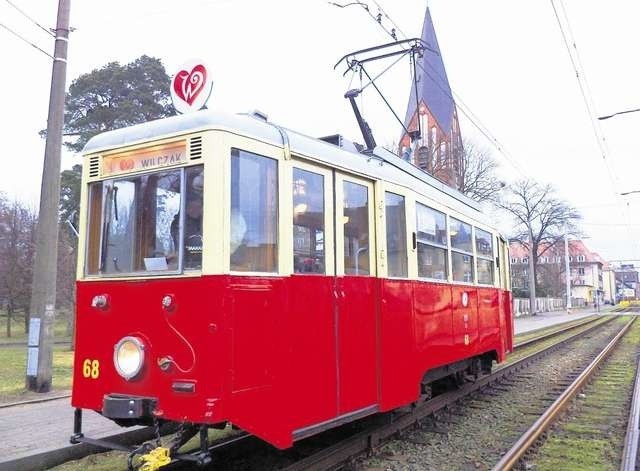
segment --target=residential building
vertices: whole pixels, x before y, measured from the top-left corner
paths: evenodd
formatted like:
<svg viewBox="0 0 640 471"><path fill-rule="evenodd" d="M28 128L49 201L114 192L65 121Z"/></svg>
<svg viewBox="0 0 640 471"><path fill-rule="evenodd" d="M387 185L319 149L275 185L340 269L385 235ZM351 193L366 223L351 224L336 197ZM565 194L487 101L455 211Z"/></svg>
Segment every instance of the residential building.
<svg viewBox="0 0 640 471"><path fill-rule="evenodd" d="M569 244L569 259L572 303L573 305L590 304L597 300L602 303L604 299L604 281L603 268L606 262L595 252L591 252L581 240L571 240ZM539 247L536 267L537 281L537 296L566 297L566 285L564 243L560 242L552 246L544 245ZM511 241L510 246L512 288L516 295L526 296L529 288L528 272L529 268L529 249L515 241Z"/></svg>
<svg viewBox="0 0 640 471"><path fill-rule="evenodd" d="M463 171L463 148L456 108L429 9L427 7L421 38L428 47L421 58L416 62L417 90L412 81L410 95L404 125L409 132L403 131L399 146L399 154L405 159L452 187L459 189L462 183ZM422 131L420 137L415 139L418 130Z"/></svg>

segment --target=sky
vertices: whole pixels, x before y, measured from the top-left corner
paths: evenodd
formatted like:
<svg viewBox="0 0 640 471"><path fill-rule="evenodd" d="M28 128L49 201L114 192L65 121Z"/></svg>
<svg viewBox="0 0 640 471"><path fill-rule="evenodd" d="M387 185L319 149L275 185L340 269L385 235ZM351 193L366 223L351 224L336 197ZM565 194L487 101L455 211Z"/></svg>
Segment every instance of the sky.
<svg viewBox="0 0 640 471"><path fill-rule="evenodd" d="M551 1L529 0L428 0L451 87L465 113L459 112L463 137L492 154L500 164L499 178L508 183L526 177L554 185L559 195L581 212L585 244L608 260L640 260L640 193L620 197L621 192L640 190L640 163L636 155L640 113L623 115L599 122L590 118L640 107L640 63L638 59L640 2L629 0L557 0ZM390 41L389 37L359 4L339 8L323 0L192 0L185 2L150 0L96 2L72 0L67 82L111 62L129 63L144 54L160 58L170 74L189 58L203 59L214 73L214 88L208 107L235 113L258 109L268 114L271 121L314 137L340 133L353 140L362 141L351 109L343 94L361 80L332 67L346 53ZM0 190L37 208L45 143L37 133L46 126L52 59L0 27L0 48L5 59L0 74L0 92L3 156L0 166ZM51 54L54 39L16 11L11 2L47 29L55 26L57 2L53 0L0 0L0 25L8 27ZM396 25L400 38L420 36L427 0L364 0L374 15L382 7L382 25L389 30ZM400 127L370 86L359 101L364 115L373 129L378 144L391 144L400 138ZM411 77L408 63L394 65L379 81L380 88L401 118L405 113ZM81 158L65 151L61 166L68 169ZM570 45L567 50L552 5L555 5ZM579 82L571 60L578 64ZM587 111L580 84L592 113ZM477 130L480 125L491 138Z"/></svg>

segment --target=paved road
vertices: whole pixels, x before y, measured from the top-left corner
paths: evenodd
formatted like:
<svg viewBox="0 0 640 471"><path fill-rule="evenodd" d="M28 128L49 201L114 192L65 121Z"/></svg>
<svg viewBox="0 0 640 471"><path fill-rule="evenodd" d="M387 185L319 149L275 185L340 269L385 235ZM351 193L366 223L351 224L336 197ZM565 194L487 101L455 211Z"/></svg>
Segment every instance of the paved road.
<svg viewBox="0 0 640 471"><path fill-rule="evenodd" d="M35 453L70 445L68 440L73 431L73 410L70 404L70 397L52 401L34 404L15 406L0 409L0 470L2 463ZM90 437L105 437L125 430L92 411L84 411L83 418L83 431Z"/></svg>
<svg viewBox="0 0 640 471"><path fill-rule="evenodd" d="M516 317L514 330L516 334L553 326L553 325L566 322L590 316L597 313L593 310L580 310L568 315L565 311L561 311L542 313L532 316L525 316L517 318Z"/></svg>

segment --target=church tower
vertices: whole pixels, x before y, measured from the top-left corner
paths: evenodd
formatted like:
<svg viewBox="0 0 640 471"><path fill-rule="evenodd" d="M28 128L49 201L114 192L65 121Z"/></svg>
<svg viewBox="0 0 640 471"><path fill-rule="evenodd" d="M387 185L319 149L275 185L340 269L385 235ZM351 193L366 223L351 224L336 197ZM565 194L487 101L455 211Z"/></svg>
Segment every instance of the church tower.
<svg viewBox="0 0 640 471"><path fill-rule="evenodd" d="M421 137L413 143L410 137L404 130L400 142L400 155L425 171L452 187L459 188L462 182L463 166L463 150L456 108L429 9L427 6L421 38L431 50L425 49L423 56L416 62L417 88L412 83L410 96L404 123L410 133L418 130L420 124Z"/></svg>

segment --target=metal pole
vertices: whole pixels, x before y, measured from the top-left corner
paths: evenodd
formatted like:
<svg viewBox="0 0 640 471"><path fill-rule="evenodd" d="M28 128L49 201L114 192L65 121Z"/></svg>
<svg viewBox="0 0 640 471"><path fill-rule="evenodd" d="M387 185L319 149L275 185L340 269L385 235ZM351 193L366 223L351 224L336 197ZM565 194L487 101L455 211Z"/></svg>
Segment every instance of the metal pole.
<svg viewBox="0 0 640 471"><path fill-rule="evenodd" d="M537 310L536 309L536 290L535 281L536 283L535 270L534 252L533 243L533 235L531 225L531 221L528 221L529 231L529 281L530 303L530 307L531 315L535 315Z"/></svg>
<svg viewBox="0 0 640 471"><path fill-rule="evenodd" d="M571 293L571 285L569 257L568 230L567 226L565 226L565 261L566 283L566 299L567 313L570 313L572 308Z"/></svg>
<svg viewBox="0 0 640 471"><path fill-rule="evenodd" d="M58 209L60 189L60 164L66 80L67 51L69 28L70 0L59 0L57 21L55 35L55 44L47 126L47 132L36 237L36 247L31 296L26 385L29 390L39 392L47 392L51 389L52 367L53 326L55 315L58 231Z"/></svg>

